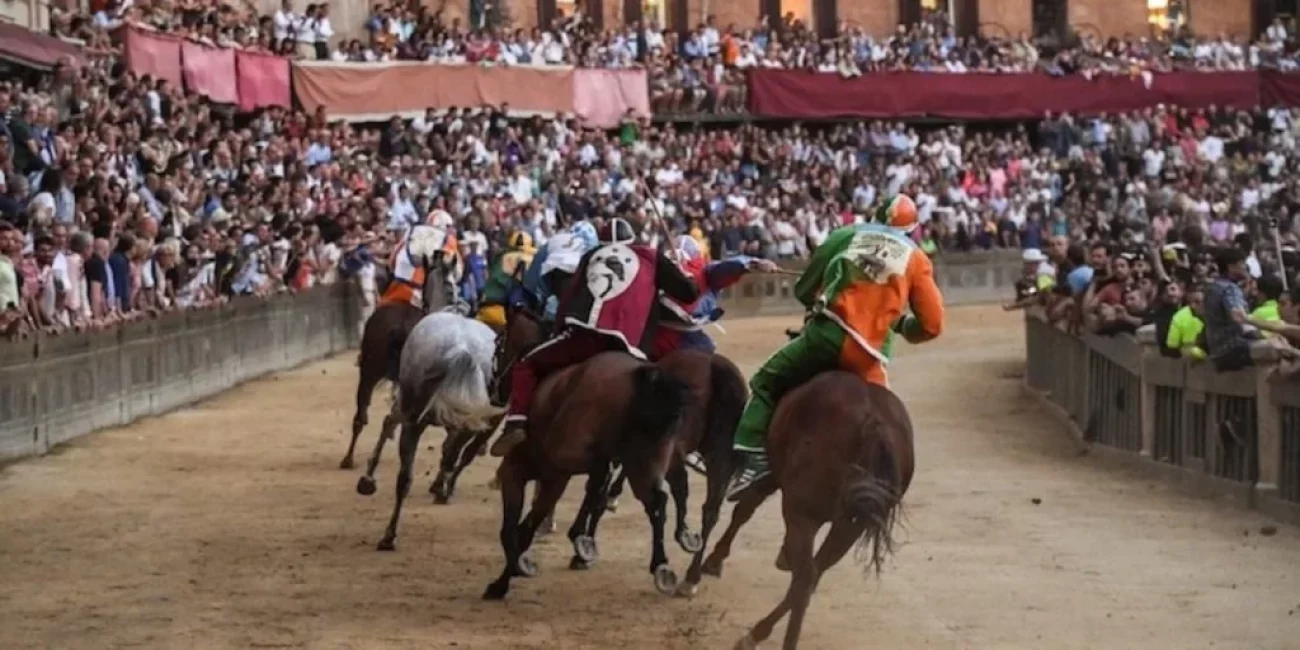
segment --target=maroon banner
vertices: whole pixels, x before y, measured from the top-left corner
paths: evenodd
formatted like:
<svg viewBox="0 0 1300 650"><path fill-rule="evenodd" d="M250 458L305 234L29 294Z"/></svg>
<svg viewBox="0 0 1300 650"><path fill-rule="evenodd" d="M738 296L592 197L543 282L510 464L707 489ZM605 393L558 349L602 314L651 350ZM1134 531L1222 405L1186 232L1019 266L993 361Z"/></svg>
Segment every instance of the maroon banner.
<svg viewBox="0 0 1300 650"><path fill-rule="evenodd" d="M1091 114L1137 110L1163 103L1197 109L1213 105L1248 108L1261 103L1261 76L1253 72L1188 72L1139 76L1099 76L1090 80L1080 76L1055 77L1039 74L999 74L891 73L869 74L847 79L836 74L785 70L763 69L748 73L750 110L761 117L790 118L832 118L843 117L884 118L930 116L958 119L1037 119L1049 111Z"/></svg>
<svg viewBox="0 0 1300 650"><path fill-rule="evenodd" d="M148 75L156 79L162 79L176 86L181 86L183 82L181 51L181 39L129 27L123 33L125 59L128 70L139 75Z"/></svg>
<svg viewBox="0 0 1300 650"><path fill-rule="evenodd" d="M1258 73L1260 79L1261 95L1262 104L1267 107L1283 106L1288 107L1295 107L1300 106L1300 74L1284 73L1273 71L1262 71Z"/></svg>
<svg viewBox="0 0 1300 650"><path fill-rule="evenodd" d="M181 50L184 79L188 89L218 103L235 104L239 98L236 77L235 51L231 49L214 47L187 41L182 43Z"/></svg>
<svg viewBox="0 0 1300 650"><path fill-rule="evenodd" d="M236 57L236 63L238 86L238 109L246 112L265 107L291 107L290 64L287 59L276 56L239 51Z"/></svg>

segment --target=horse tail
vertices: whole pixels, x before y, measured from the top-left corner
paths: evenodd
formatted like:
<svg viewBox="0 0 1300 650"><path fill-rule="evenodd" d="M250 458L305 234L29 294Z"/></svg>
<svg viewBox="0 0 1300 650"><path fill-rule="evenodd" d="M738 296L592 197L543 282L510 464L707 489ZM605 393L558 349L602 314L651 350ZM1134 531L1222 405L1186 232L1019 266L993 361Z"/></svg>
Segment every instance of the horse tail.
<svg viewBox="0 0 1300 650"><path fill-rule="evenodd" d="M748 399L748 392L745 380L738 368L727 358L714 354L710 362L710 397L707 410L705 436L702 446L710 445L715 439L724 445L723 449L729 456L732 446L732 440Z"/></svg>
<svg viewBox="0 0 1300 650"><path fill-rule="evenodd" d="M691 391L689 385L669 375L653 364L646 363L637 368L633 375L634 391L626 415L627 433L638 441L656 445L672 436L690 403Z"/></svg>
<svg viewBox="0 0 1300 650"><path fill-rule="evenodd" d="M480 369L479 361L468 346L458 345L449 352L449 364L419 418L423 420L431 414L437 423L447 428L478 431L488 428L490 419L500 414L501 410L492 405L489 397L487 381Z"/></svg>
<svg viewBox="0 0 1300 650"><path fill-rule="evenodd" d="M857 560L865 564L867 570L874 569L878 575L885 559L894 552L894 530L902 514L902 496L907 486L894 451L887 442L877 441L868 467L856 464L850 468L852 474L843 491L842 502L845 511L853 521L864 526L857 548ZM888 426L869 414L859 429Z"/></svg>

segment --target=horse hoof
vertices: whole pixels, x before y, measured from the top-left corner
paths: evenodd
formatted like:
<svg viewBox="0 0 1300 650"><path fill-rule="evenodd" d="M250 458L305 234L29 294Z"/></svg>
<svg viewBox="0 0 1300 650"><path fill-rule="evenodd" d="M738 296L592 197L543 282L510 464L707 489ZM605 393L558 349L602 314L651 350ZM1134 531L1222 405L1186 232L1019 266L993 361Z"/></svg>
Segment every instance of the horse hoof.
<svg viewBox="0 0 1300 650"><path fill-rule="evenodd" d="M538 572L538 566L530 555L525 554L520 557L516 564L516 569L519 575L526 578L531 578L536 576Z"/></svg>
<svg viewBox="0 0 1300 650"><path fill-rule="evenodd" d="M549 535L555 533L557 528L553 517L549 517L541 523L538 530L538 534L543 535Z"/></svg>
<svg viewBox="0 0 1300 650"><path fill-rule="evenodd" d="M668 564L662 564L655 568L653 573L655 586L658 592L664 595L672 595L675 591L678 584L678 577Z"/></svg>
<svg viewBox="0 0 1300 650"><path fill-rule="evenodd" d="M595 561L598 557L598 550L594 538L588 535L578 535L573 541L573 545L576 557L589 564Z"/></svg>
<svg viewBox="0 0 1300 650"><path fill-rule="evenodd" d="M688 581L679 584L674 594L675 597L690 599L694 597L698 592L698 585Z"/></svg>
<svg viewBox="0 0 1300 650"><path fill-rule="evenodd" d="M395 551L395 538L385 537L378 543L376 547L378 551Z"/></svg>
<svg viewBox="0 0 1300 650"><path fill-rule="evenodd" d="M687 553L692 554L698 553L703 548L703 541L701 536L697 533L689 529L684 529L676 535L676 540L681 548Z"/></svg>
<svg viewBox="0 0 1300 650"><path fill-rule="evenodd" d="M445 505L449 504L449 499L447 496L440 494L435 494L433 501L435 505Z"/></svg>
<svg viewBox="0 0 1300 650"><path fill-rule="evenodd" d="M612 513L617 512L619 501L617 498L611 498L607 500L606 510Z"/></svg>
<svg viewBox="0 0 1300 650"><path fill-rule="evenodd" d="M376 483L374 478L369 476L363 476L358 479L356 487L357 493L363 496L370 496L376 493Z"/></svg>
<svg viewBox="0 0 1300 650"><path fill-rule="evenodd" d="M753 639L751 634L747 634L739 640L734 647L735 650L756 650L758 647L758 643Z"/></svg>
<svg viewBox="0 0 1300 650"><path fill-rule="evenodd" d="M339 469L350 470L354 468L354 463L353 459L349 457L350 458L344 458L339 464Z"/></svg>
<svg viewBox="0 0 1300 650"><path fill-rule="evenodd" d="M503 600L508 590L507 586L496 582L489 584L483 596L483 600L496 601Z"/></svg>
<svg viewBox="0 0 1300 650"><path fill-rule="evenodd" d="M781 572L790 572L790 567L787 558L784 546L783 546L775 561L775 568Z"/></svg>
<svg viewBox="0 0 1300 650"><path fill-rule="evenodd" d="M701 572L705 575L717 578L722 576L722 561L715 561L711 558L701 566Z"/></svg>
<svg viewBox="0 0 1300 650"><path fill-rule="evenodd" d="M570 570L575 571L584 571L588 569L592 566L591 562L576 555L571 559L569 567Z"/></svg>

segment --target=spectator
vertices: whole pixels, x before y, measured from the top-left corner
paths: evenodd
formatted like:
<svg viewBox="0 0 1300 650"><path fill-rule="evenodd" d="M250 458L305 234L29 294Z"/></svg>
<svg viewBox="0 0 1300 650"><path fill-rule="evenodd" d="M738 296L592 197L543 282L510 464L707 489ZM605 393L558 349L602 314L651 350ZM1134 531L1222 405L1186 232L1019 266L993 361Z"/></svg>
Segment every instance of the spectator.
<svg viewBox="0 0 1300 650"><path fill-rule="evenodd" d="M1243 327L1250 324L1259 330L1286 332L1286 327L1275 322L1255 319L1247 314L1248 306L1244 292L1237 283L1246 281L1249 277L1245 253L1236 248L1226 248L1219 252L1216 261L1219 273L1207 289L1204 316L1208 352L1217 370L1223 372L1241 369L1253 364L1250 348L1250 341L1258 338L1258 332L1249 332ZM1285 358L1295 357L1295 350L1285 346Z"/></svg>

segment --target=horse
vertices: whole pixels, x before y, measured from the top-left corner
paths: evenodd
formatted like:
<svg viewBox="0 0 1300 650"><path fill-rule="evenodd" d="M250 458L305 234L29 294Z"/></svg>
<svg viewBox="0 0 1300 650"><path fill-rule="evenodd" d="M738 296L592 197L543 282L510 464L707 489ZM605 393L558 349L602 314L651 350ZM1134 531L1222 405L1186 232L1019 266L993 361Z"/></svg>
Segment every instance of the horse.
<svg viewBox="0 0 1300 650"><path fill-rule="evenodd" d="M734 645L739 650L751 650L770 636L776 624L789 612L790 617L782 648L796 649L806 610L820 577L857 544L860 558L878 574L883 562L893 551L893 531L901 514L902 498L912 480L914 460L911 420L902 402L887 387L866 382L850 372L835 370L822 373L780 398L770 426L767 448L773 472L753 485L736 505L729 526L704 564L704 573L719 577L738 530L750 519L759 505L778 489L782 492L782 511L785 527L784 542L775 566L793 574L783 601ZM820 548L815 550L816 535L827 522L831 527Z"/></svg>
<svg viewBox="0 0 1300 650"><path fill-rule="evenodd" d="M702 565L708 540L719 518L719 514L733 466L733 437L747 398L747 388L744 376L732 362L722 355L696 350L678 350L663 357L656 365L666 373L690 387L692 399L674 437L675 451L666 479L675 505L676 517L674 538L684 551L693 555L685 581L678 586L677 595L690 596L695 594L702 575ZM696 535L687 525L689 491L686 456L698 451L705 461L707 486L706 497L702 507L701 532ZM572 569L586 569L594 561L596 553L594 526L588 519L594 515L598 522L599 514L583 509L568 532L575 549L582 550L571 564ZM621 471L608 491L607 499L593 505L599 510L607 509L621 487L626 475Z"/></svg>
<svg viewBox="0 0 1300 650"><path fill-rule="evenodd" d="M487 325L454 312L443 311L424 316L411 332L402 350L397 398L386 421L395 420L402 424L399 445L400 467L396 484L396 502L385 534L378 545L378 550L394 550L397 526L403 502L409 493L414 457L424 429L432 424L446 427L449 440L466 432L490 432L500 420L502 410L491 404L488 389L492 374L495 334ZM376 488L374 474L387 436L381 435L367 464L366 474L358 479L357 492L367 496L374 494ZM458 470L449 480L453 489Z"/></svg>
<svg viewBox="0 0 1300 650"><path fill-rule="evenodd" d="M662 487L674 453L674 433L691 400L691 387L650 363L623 352L605 352L547 376L539 384L530 415L530 431L525 443L514 448L504 457L497 472L503 503L503 524L499 535L507 563L497 580L488 585L483 599L500 600L507 595L512 577L536 575L537 568L527 553L539 526L551 515L572 475L588 474L587 488L581 511L594 513L587 519L593 534L610 484L613 461L621 459L634 493L642 502L653 532L650 571L660 592L671 593L678 583L664 551L663 532L667 497ZM525 310L511 310L499 349L498 378L506 377L513 363L542 337L541 322ZM539 483L537 496L527 516L522 519L525 484L532 479ZM595 548L582 546L571 533L575 552L571 567L593 557Z"/></svg>
<svg viewBox="0 0 1300 650"><path fill-rule="evenodd" d="M441 229L421 225L413 228L407 239L406 248L413 264L417 264L424 269L425 281L419 295L423 308L406 302L389 303L378 306L366 321L363 330L358 360L359 378L355 398L356 409L353 417L351 438L345 455L339 464L340 469L352 469L354 465L354 452L360 434L368 423L368 411L373 393L380 382L385 380L396 383L402 347L409 333L425 314L452 303L455 291L448 278L452 265L441 248L446 237ZM380 437L391 437L398 422L385 418Z"/></svg>

